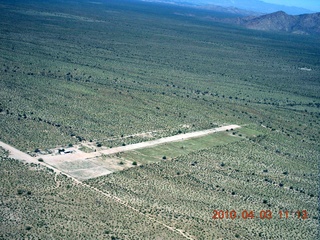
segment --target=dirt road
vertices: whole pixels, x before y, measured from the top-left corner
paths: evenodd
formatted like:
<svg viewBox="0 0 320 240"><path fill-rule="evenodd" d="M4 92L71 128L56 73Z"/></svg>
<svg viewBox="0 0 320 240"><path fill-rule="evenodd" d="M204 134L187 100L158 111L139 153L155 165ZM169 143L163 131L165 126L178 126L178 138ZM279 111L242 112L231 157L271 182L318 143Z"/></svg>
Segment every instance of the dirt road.
<svg viewBox="0 0 320 240"><path fill-rule="evenodd" d="M12 158L29 162L30 163L38 163L37 159L9 145L5 143L0 141L0 146L6 150L10 151L9 152L9 157Z"/></svg>
<svg viewBox="0 0 320 240"><path fill-rule="evenodd" d="M0 147L4 148L4 149L9 151L9 158L17 159L18 160L29 163L39 164L45 167L52 169L54 172L58 174L63 173L67 175L67 176L71 178L75 181L79 183L80 181L72 176L71 176L52 166L44 162L39 162L37 157L32 157L29 155L7 144L1 141L0 142Z"/></svg>

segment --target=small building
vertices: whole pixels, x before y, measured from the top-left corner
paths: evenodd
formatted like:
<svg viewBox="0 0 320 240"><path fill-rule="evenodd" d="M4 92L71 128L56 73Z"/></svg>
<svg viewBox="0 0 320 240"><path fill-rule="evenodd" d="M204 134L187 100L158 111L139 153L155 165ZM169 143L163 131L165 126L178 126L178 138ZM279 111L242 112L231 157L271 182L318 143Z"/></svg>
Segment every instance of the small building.
<svg viewBox="0 0 320 240"><path fill-rule="evenodd" d="M60 148L62 149L58 149L58 153L62 155L67 154L73 153L74 151L74 149L68 149Z"/></svg>

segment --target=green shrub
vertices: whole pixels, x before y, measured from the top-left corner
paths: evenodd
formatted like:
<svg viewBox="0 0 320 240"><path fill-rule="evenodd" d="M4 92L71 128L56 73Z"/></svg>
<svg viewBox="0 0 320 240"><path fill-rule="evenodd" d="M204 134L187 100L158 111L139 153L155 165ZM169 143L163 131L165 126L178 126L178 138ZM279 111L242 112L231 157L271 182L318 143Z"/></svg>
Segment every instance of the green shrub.
<svg viewBox="0 0 320 240"><path fill-rule="evenodd" d="M26 226L25 230L26 229L28 231L32 229L32 227L30 226Z"/></svg>

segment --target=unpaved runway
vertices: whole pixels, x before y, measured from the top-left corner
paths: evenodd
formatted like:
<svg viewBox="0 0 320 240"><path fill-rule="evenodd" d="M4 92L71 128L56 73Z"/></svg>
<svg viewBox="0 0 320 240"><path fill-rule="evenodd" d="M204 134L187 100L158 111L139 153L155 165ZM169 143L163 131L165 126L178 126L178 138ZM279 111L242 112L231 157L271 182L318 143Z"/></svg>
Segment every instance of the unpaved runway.
<svg viewBox="0 0 320 240"><path fill-rule="evenodd" d="M145 148L152 147L158 145L177 141L181 141L202 136L214 133L234 129L241 127L238 125L230 125L226 126L216 128L188 133L162 138L155 140L133 144L130 145L117 147L90 153L78 152L73 154L59 155L50 156L52 155L45 155L41 157L46 161L50 161L54 160L58 161L65 160L69 161L78 159L82 159L93 158L101 155L102 154L108 155L117 153L122 152Z"/></svg>
<svg viewBox="0 0 320 240"><path fill-rule="evenodd" d="M108 149L95 152L87 153L79 151L72 154L58 155L40 155L44 162L39 162L37 157L33 157L7 144L0 141L0 146L9 151L9 157L25 161L31 163L39 164L51 168L57 173L61 172L81 181L87 179L98 177L112 173L113 171L108 164L111 160L102 163L95 161L95 158L101 156L102 154L107 155L115 154L121 152L130 151L138 149L153 147L159 145L172 142L181 141L223 131L239 128L241 127L237 125L228 125L228 126L188 133L162 138L155 140Z"/></svg>

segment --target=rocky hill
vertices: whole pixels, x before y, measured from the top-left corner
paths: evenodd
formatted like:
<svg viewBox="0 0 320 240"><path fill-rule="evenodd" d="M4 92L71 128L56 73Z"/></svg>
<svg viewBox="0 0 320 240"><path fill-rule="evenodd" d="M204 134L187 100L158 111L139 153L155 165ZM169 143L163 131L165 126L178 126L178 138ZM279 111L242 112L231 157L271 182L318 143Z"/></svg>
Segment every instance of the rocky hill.
<svg viewBox="0 0 320 240"><path fill-rule="evenodd" d="M282 11L279 11L274 13L264 15L256 17L247 17L238 19L238 24L246 27L251 29L271 31L279 31L300 34L320 34L320 13L309 14L295 15L289 15Z"/></svg>

